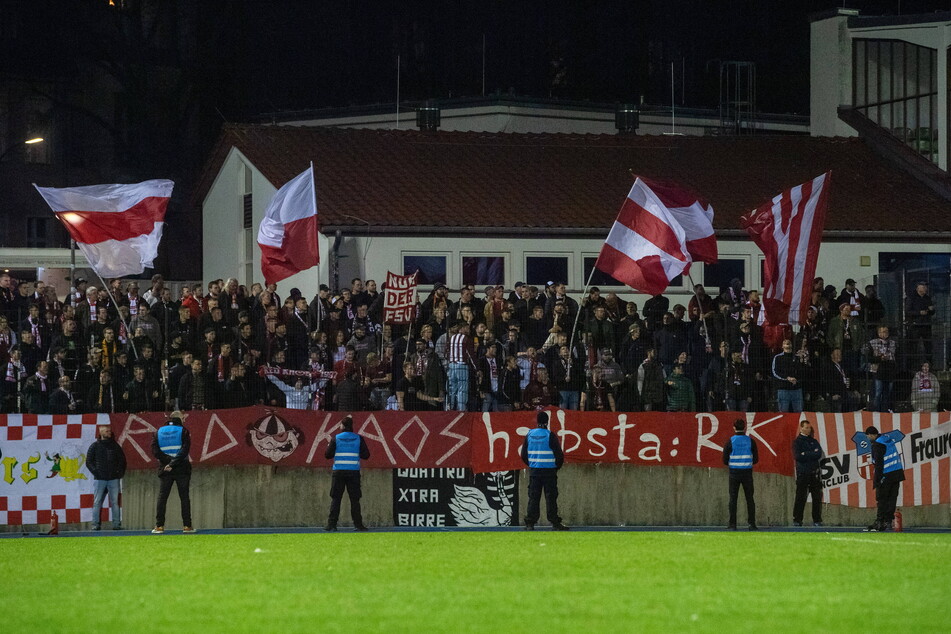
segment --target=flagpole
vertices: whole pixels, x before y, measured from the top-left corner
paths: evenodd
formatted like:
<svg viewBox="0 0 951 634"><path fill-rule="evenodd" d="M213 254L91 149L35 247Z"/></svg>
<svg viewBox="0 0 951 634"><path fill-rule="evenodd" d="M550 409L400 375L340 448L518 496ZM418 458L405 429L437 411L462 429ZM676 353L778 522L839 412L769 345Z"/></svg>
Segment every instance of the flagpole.
<svg viewBox="0 0 951 634"><path fill-rule="evenodd" d="M107 293L112 300L115 306L120 320L126 328L127 333L129 333L129 342L134 355L138 360L138 353L134 343L134 333L131 333L129 325L123 317L121 311L119 311L119 305L116 297L114 296L110 287L101 276L98 271L95 271Z"/></svg>
<svg viewBox="0 0 951 634"><path fill-rule="evenodd" d="M569 342L569 364L574 352L573 343L578 321L580 317L581 309L581 303L579 303L579 307L576 315ZM582 301L583 301L592 280L596 267L592 265L592 268L584 288L582 295Z"/></svg>
<svg viewBox="0 0 951 634"><path fill-rule="evenodd" d="M317 262L316 266L317 272L318 289L317 296L317 330L320 331L322 323L322 312L323 306L320 295L320 287L321 283L319 256L320 225L318 212L315 177L314 164L311 159L310 166L312 181L312 186L314 193L314 199L315 217L317 217L316 229L317 249Z"/></svg>
<svg viewBox="0 0 951 634"><path fill-rule="evenodd" d="M703 322L705 330L705 341L708 346L712 343L711 342L708 323L704 314L699 296L696 290L696 286L689 271L688 270L687 276L697 302L697 306L700 317Z"/></svg>

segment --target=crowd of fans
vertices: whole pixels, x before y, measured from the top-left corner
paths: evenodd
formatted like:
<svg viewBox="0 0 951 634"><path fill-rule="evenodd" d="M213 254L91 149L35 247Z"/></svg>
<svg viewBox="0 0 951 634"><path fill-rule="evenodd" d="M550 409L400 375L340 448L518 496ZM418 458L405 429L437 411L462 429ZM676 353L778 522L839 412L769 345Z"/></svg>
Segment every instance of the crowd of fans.
<svg viewBox="0 0 951 634"><path fill-rule="evenodd" d="M933 303L923 283L906 299L904 334L891 327L873 285L860 292L850 278L840 292L817 277L806 321L797 328L764 325L764 310L757 290L744 290L738 280L711 297L700 284L686 307L659 294L642 306L592 287L580 302L567 295L564 283L549 283L543 290L520 282L510 291L490 285L480 297L473 286L464 286L455 297L440 283L418 304L413 324L384 324L384 297L373 280L352 279L350 287L333 292L324 284L311 300L294 289L282 300L275 285L243 287L234 278L186 286L175 299L159 274L141 295L138 281L111 280L109 291L79 279L62 302L51 285L15 281L0 274L0 361L6 373L0 385L3 412L70 414L229 408L260 404L301 409L511 411L555 406L592 411L890 411L899 400L920 412L937 408L940 384L931 368Z"/></svg>

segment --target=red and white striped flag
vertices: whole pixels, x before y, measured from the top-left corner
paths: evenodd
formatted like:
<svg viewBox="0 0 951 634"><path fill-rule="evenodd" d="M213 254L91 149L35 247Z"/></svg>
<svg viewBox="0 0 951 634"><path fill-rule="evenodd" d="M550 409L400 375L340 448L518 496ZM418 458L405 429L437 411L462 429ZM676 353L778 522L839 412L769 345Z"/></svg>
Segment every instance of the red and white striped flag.
<svg viewBox="0 0 951 634"><path fill-rule="evenodd" d="M308 169L289 181L277 191L269 203L259 229L258 242L261 249L261 267L267 284L274 283L319 264L318 236L319 228L315 192L313 164Z"/></svg>
<svg viewBox="0 0 951 634"><path fill-rule="evenodd" d="M596 263L595 267L638 291L653 295L661 293L673 279L687 271L691 262L695 260L711 263L717 262L717 244L712 224L713 208L690 191L677 185L653 181L638 177L624 202Z"/></svg>
<svg viewBox="0 0 951 634"><path fill-rule="evenodd" d="M150 180L135 184L113 184L63 188L46 188L33 185L63 224L97 274L104 278L140 274L147 268L152 268L162 235L166 210L174 185L171 180Z"/></svg>
<svg viewBox="0 0 951 634"><path fill-rule="evenodd" d="M741 225L765 255L764 305L767 323L775 324L787 323L798 324L804 320L811 300L811 292L825 220L831 171L812 180L783 192L741 219Z"/></svg>

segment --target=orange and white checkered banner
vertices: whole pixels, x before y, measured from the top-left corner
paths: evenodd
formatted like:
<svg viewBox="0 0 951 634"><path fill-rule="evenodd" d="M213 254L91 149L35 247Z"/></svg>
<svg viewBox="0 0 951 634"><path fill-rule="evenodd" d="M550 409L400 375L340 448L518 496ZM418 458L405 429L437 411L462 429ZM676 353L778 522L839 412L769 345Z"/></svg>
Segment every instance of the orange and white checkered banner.
<svg viewBox="0 0 951 634"><path fill-rule="evenodd" d="M86 451L95 439L97 422L110 424L109 416L96 414L63 416L13 414L0 417L0 525L16 525L49 524L52 511L56 511L60 523L92 521L93 493L93 477L85 466Z"/></svg>
<svg viewBox="0 0 951 634"><path fill-rule="evenodd" d="M852 412L841 414L808 413L802 416L814 423L817 438L825 451L825 457L822 462L823 502L865 508L876 507L870 454L861 449L865 428L872 424L880 433L901 432L904 436L899 445L906 477L901 487L899 506L920 506L951 503L951 413L921 413L885 414L866 412Z"/></svg>

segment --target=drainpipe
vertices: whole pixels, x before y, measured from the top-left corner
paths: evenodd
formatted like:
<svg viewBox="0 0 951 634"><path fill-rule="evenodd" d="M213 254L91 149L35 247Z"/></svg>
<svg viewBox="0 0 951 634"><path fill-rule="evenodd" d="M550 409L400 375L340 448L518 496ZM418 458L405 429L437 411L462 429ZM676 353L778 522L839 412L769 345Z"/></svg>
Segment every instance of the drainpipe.
<svg viewBox="0 0 951 634"><path fill-rule="evenodd" d="M342 243L342 231L338 229L335 232L333 245L331 249L331 260L330 279L332 288L336 291L339 287L339 250Z"/></svg>

